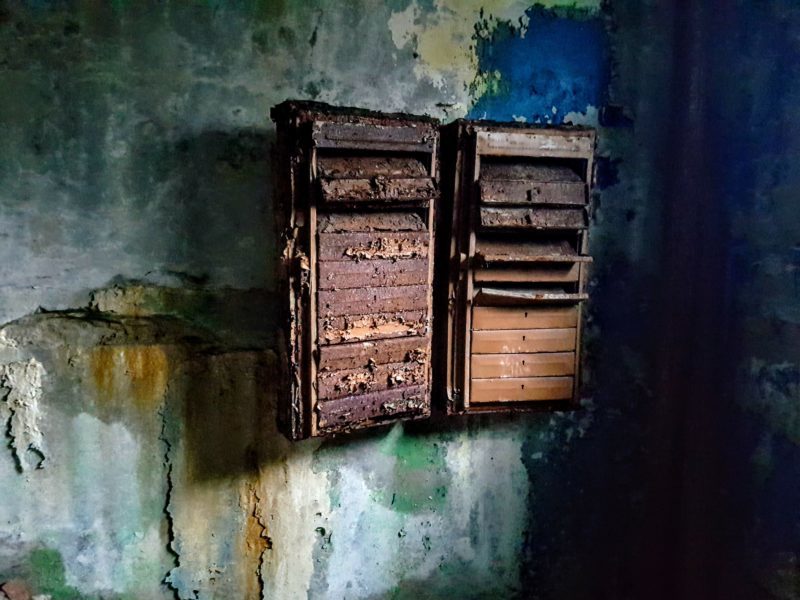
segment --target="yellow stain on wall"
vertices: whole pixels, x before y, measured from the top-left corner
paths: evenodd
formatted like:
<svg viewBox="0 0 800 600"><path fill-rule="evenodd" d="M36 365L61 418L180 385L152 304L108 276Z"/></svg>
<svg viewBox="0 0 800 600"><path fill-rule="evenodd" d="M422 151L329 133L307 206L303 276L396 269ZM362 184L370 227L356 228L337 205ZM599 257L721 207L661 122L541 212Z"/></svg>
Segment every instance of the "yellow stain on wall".
<svg viewBox="0 0 800 600"><path fill-rule="evenodd" d="M91 369L95 385L101 396L101 400L109 401L113 398L121 400L129 396L137 408L146 409L155 408L163 399L167 386L169 365L167 355L162 346L137 345L135 346L100 346L93 349L91 357Z"/></svg>
<svg viewBox="0 0 800 600"><path fill-rule="evenodd" d="M246 522L242 538L243 574L246 584L247 598L260 598L263 594L262 585L264 554L271 546L270 538L267 533L258 495L252 483L248 482L240 493L240 505L246 512Z"/></svg>
<svg viewBox="0 0 800 600"><path fill-rule="evenodd" d="M478 61L475 45L475 26L481 19L481 10L484 18L499 21L509 21L520 26L523 31L527 26L526 10L533 4L548 8L570 7L594 12L600 10L600 0L542 0L535 2L528 0L435 0L433 12L423 11L415 0L403 11L393 13L388 25L395 45L399 50L412 43L419 57L413 71L418 78L430 80L441 91L450 92L451 100L455 100L459 113L466 114L469 102L469 86L476 78L478 71Z"/></svg>

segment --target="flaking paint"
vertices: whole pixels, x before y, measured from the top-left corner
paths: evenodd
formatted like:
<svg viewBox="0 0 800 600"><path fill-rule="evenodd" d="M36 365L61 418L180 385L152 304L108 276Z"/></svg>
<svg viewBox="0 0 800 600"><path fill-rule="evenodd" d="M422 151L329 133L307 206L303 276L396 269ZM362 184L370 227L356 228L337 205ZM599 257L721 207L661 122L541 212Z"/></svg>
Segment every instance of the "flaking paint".
<svg viewBox="0 0 800 600"><path fill-rule="evenodd" d="M39 361L45 370L38 421L46 447L46 468L18 473L11 451L0 451L0 580L19 577L53 598L228 598L262 593L267 598L553 597L620 597L655 588L641 562L665 536L652 535L643 516L654 471L645 459L665 440L649 422L658 406L676 406L680 399L655 397L651 370L664 209L671 173L665 151L675 109L689 102L671 93L684 76L673 29L703 9L687 5L681 14L656 2L500 2L353 2L176 3L4 4L0 9L0 127L0 323L0 362ZM272 237L269 106L297 96L378 109L525 120L581 121L600 125L600 163L610 167L594 206L592 296L586 331L588 386L582 412L473 419L410 425L327 442L288 443L274 430L272 261L278 245ZM751 591L743 582L788 598L797 586L795 387L783 384L798 364L794 179L797 90L796 11L783 0L724 6L719 29L698 37L717 49L711 118L731 136L709 153L728 176L725 192L734 243L727 247L727 294L736 298L743 334L735 406L722 408L735 484L731 497L751 488L753 500L733 523L749 554L728 571L731 589ZM572 40L556 65L542 21ZM544 89L528 89L546 69L553 73ZM39 305L48 310L90 307L72 314L37 313ZM726 514L716 505L702 516Z"/></svg>

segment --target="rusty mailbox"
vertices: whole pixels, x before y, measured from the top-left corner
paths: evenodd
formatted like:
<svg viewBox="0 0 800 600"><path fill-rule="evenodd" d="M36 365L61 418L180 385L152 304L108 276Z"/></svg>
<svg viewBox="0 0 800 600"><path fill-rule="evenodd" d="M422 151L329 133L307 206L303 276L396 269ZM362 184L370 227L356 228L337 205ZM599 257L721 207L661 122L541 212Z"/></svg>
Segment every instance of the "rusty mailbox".
<svg viewBox="0 0 800 600"><path fill-rule="evenodd" d="M333 107L318 103L287 101L273 108L272 117L277 126L278 187L276 191L278 225L283 251L279 264L284 310L281 349L285 393L280 396L279 425L291 440L330 434L430 415L430 355L431 351L433 219L437 196L437 121L427 118Z"/></svg>
<svg viewBox="0 0 800 600"><path fill-rule="evenodd" d="M458 121L442 129L443 192L447 205L439 231L440 249L436 282L440 289L437 336L446 340L446 354L442 355L436 377L449 414L571 406L578 398L582 301L586 299L588 205L596 133L584 128L550 128Z"/></svg>

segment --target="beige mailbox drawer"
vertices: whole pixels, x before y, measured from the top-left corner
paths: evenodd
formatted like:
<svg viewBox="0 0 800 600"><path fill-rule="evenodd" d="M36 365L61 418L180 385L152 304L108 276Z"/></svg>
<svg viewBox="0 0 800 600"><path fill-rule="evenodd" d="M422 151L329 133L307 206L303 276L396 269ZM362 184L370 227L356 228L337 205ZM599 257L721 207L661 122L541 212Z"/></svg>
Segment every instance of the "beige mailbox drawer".
<svg viewBox="0 0 800 600"><path fill-rule="evenodd" d="M529 401L549 401L568 400L573 397L573 391L574 381L573 377L530 377L520 378L473 379L471 383L471 403L479 404L484 403L520 402Z"/></svg>
<svg viewBox="0 0 800 600"><path fill-rule="evenodd" d="M576 306L550 308L512 307L490 307L482 306L473 308L472 330L536 329L541 328L549 329L556 328L573 328L578 326L578 310Z"/></svg>
<svg viewBox="0 0 800 600"><path fill-rule="evenodd" d="M558 329L518 329L496 330L472 331L472 354L494 354L574 351L576 346L577 328L560 328Z"/></svg>
<svg viewBox="0 0 800 600"><path fill-rule="evenodd" d="M493 354L473 354L471 358L471 375L473 379L496 378L506 378L573 375L575 370L575 352L545 352L541 353Z"/></svg>

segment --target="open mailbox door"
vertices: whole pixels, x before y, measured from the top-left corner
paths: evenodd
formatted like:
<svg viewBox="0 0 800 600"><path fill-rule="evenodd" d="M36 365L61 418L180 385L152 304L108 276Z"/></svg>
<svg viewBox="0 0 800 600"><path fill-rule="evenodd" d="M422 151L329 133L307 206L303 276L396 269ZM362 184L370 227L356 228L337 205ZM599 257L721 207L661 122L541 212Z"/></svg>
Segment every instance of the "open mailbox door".
<svg viewBox="0 0 800 600"><path fill-rule="evenodd" d="M440 337L446 338L446 350L437 373L438 396L446 398L446 409L449 414L552 407L567 408L578 400L582 301L586 300L588 210L595 132L584 128L550 128L458 121L442 129L444 195L450 204L442 213L437 284L448 289L439 299Z"/></svg>
<svg viewBox="0 0 800 600"><path fill-rule="evenodd" d="M433 221L438 192L437 177L438 123L433 119L332 107L318 103L289 101L272 108L272 118L276 121L278 177L276 216L284 250L279 265L283 304L281 340L284 393L280 394L278 423L291 440L325 435L430 415L430 356L431 352Z"/></svg>

